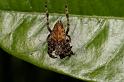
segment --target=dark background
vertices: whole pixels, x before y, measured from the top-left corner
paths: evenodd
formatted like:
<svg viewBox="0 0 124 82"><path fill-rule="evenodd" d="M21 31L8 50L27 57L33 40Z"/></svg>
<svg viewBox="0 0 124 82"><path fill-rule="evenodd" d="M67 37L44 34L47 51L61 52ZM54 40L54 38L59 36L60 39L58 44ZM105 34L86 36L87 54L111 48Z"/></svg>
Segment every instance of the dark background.
<svg viewBox="0 0 124 82"><path fill-rule="evenodd" d="M85 82L87 81L82 81L78 79L73 78L65 75L60 74L47 70L39 68L31 64L17 58L10 55L1 49L0 50L0 82Z"/></svg>

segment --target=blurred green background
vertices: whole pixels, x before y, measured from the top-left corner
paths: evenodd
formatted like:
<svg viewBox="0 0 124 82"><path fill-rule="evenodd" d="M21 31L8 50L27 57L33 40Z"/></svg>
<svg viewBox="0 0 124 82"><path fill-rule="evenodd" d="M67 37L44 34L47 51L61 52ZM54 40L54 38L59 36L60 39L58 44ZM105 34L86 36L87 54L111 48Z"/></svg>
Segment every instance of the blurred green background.
<svg viewBox="0 0 124 82"><path fill-rule="evenodd" d="M70 14L83 15L88 15L105 16L111 16L124 17L124 8L123 3L124 5L124 0L67 0L67 1L69 9ZM46 0L0 0L0 10L14 11L25 12L40 12L40 13L44 12L44 4ZM47 0L48 2L48 8L50 13L60 13L64 14L64 8L65 2L66 0Z"/></svg>

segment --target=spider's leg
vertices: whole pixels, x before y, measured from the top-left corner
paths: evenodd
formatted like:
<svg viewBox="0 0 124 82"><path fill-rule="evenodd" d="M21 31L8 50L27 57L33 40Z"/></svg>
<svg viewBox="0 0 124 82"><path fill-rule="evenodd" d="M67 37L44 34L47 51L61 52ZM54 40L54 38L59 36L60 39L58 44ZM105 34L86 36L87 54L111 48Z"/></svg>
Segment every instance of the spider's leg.
<svg viewBox="0 0 124 82"><path fill-rule="evenodd" d="M45 8L46 14L47 24L47 28L49 32L53 32L52 31L49 26L49 14L47 6L47 2L45 2Z"/></svg>
<svg viewBox="0 0 124 82"><path fill-rule="evenodd" d="M68 34L70 26L69 21L69 14L68 10L67 1L65 7L65 12L67 20L67 25L66 36Z"/></svg>
<svg viewBox="0 0 124 82"><path fill-rule="evenodd" d="M49 42L50 34L47 36L47 42Z"/></svg>
<svg viewBox="0 0 124 82"><path fill-rule="evenodd" d="M53 51L49 48L48 49L48 53L51 58L58 58L53 55L52 54Z"/></svg>
<svg viewBox="0 0 124 82"><path fill-rule="evenodd" d="M74 54L71 50L68 55L70 58L72 54L73 56Z"/></svg>
<svg viewBox="0 0 124 82"><path fill-rule="evenodd" d="M71 42L71 37L69 35L65 35L67 36L66 42L70 42L69 43Z"/></svg>
<svg viewBox="0 0 124 82"><path fill-rule="evenodd" d="M63 55L59 55L60 57L60 59L62 59L66 57L66 56L62 54Z"/></svg>
<svg viewBox="0 0 124 82"><path fill-rule="evenodd" d="M71 51L70 54L72 55L76 55Z"/></svg>
<svg viewBox="0 0 124 82"><path fill-rule="evenodd" d="M48 55L52 58L58 58L53 55L52 54L53 50L54 52L54 47L50 45L52 44L48 43Z"/></svg>
<svg viewBox="0 0 124 82"><path fill-rule="evenodd" d="M48 50L47 51L48 55L52 58L58 58L53 55L52 54L52 53L55 49L53 42L51 40L50 33L47 38Z"/></svg>

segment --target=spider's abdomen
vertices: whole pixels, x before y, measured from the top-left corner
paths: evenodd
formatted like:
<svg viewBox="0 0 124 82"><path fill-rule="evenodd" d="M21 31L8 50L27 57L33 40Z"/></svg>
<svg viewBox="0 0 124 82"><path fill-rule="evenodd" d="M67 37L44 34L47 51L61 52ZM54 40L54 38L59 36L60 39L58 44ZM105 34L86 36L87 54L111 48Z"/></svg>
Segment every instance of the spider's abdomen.
<svg viewBox="0 0 124 82"><path fill-rule="evenodd" d="M51 34L51 38L55 41L59 42L63 40L65 40L66 35L65 37L65 31L63 25L61 21L58 21L55 25Z"/></svg>

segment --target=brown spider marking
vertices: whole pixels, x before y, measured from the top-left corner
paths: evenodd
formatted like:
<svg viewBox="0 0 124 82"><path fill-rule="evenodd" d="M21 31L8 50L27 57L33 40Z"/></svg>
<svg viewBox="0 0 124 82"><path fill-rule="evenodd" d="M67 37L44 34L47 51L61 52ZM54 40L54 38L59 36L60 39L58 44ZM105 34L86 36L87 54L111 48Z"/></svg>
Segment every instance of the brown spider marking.
<svg viewBox="0 0 124 82"><path fill-rule="evenodd" d="M74 54L71 50L72 46L70 46L71 39L69 35L68 36L69 28L69 18L67 5L65 5L65 10L67 21L67 28L66 32L63 26L63 23L61 21L57 21L56 24L55 24L53 29L51 30L49 26L49 15L47 7L47 5L45 5L46 9L47 24L47 28L50 33L47 38L48 49L48 53L51 58L58 58L56 57L57 55L62 59L66 57L66 56L70 56L69 57ZM55 55L53 55L54 52Z"/></svg>

